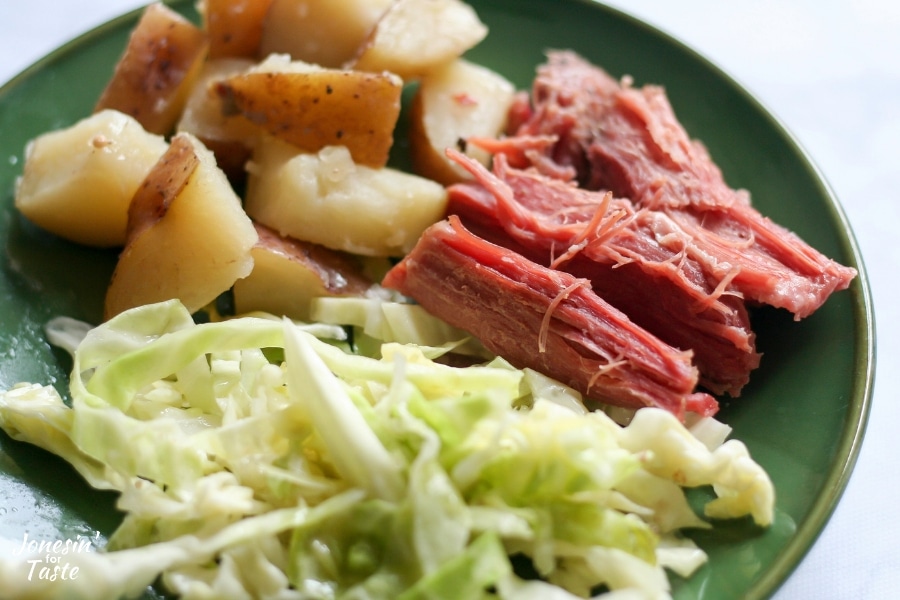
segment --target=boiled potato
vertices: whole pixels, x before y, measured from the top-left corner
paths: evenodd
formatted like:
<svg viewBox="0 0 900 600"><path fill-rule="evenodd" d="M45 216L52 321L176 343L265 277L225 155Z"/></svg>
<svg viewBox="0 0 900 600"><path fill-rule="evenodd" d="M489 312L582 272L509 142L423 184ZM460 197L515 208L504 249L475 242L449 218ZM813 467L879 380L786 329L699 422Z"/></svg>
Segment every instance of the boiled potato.
<svg viewBox="0 0 900 600"><path fill-rule="evenodd" d="M131 35L126 48L117 64L111 78L95 106L95 111L111 108L133 116L151 133L169 134L180 116L189 92L206 56L207 42L203 31L173 10L159 3L148 5Z"/></svg>
<svg viewBox="0 0 900 600"><path fill-rule="evenodd" d="M389 10L384 14L349 66L355 69L374 72L391 71L406 80L417 79L437 67L457 58L483 40L488 31L473 8L460 0L396 0Z"/></svg>
<svg viewBox="0 0 900 600"><path fill-rule="evenodd" d="M253 270L248 276L235 282L233 290L235 309L238 314L261 311L304 321L310 321L310 306L313 298L341 296L363 296L374 284L364 276L362 266L358 257L329 249L319 245L281 236L273 230L260 224L255 224L260 239L252 250L254 262Z"/></svg>
<svg viewBox="0 0 900 600"><path fill-rule="evenodd" d="M104 110L80 121L71 127L42 134L30 142L26 148L23 172L16 185L15 207L29 220L44 229L76 243L98 247L116 247L125 244L128 209L132 197L154 165L169 147L162 136L149 133L133 118L117 111Z"/></svg>
<svg viewBox="0 0 900 600"><path fill-rule="evenodd" d="M290 59L285 55L274 55L249 72L226 79L218 87L226 102L267 132L304 150L314 152L331 145L345 145L357 163L374 167L386 165L393 142L393 132L399 116L403 83L398 77L389 73L371 73L324 68Z"/></svg>
<svg viewBox="0 0 900 600"><path fill-rule="evenodd" d="M375 169L354 163L347 149L342 146L327 147L316 153L302 153L286 143L270 138L260 144L248 166L249 173L245 208L253 219L274 229L283 235L320 244L335 249L367 256L399 256L410 250L426 227L443 217L446 207L446 191L444 187L430 180L389 168Z"/></svg>
<svg viewBox="0 0 900 600"><path fill-rule="evenodd" d="M339 68L355 56L356 52L380 17L394 0L272 0L272 4L264 23L260 45L260 57L272 54L288 54L294 59L330 68Z"/></svg>
<svg viewBox="0 0 900 600"><path fill-rule="evenodd" d="M206 306L252 270L253 262L251 250L257 241L257 233L225 175L216 165L214 155L192 135L180 132L171 141L170 147L150 172L136 193L130 205L126 246L120 256L106 294L104 312L107 319L127 309L159 301L179 299L192 313Z"/></svg>
<svg viewBox="0 0 900 600"><path fill-rule="evenodd" d="M489 165L490 156L487 152L464 142L471 137L496 137L504 131L508 112L516 93L514 85L494 71L462 59L457 59L423 78L412 101L409 137L414 170L420 175L431 178L446 185L469 178L467 173L446 157L445 148L455 147L485 165Z"/></svg>
<svg viewBox="0 0 900 600"><path fill-rule="evenodd" d="M244 175L244 166L250 155L253 143L259 134L259 129L241 114L228 114L223 105L223 101L215 87L217 83L231 76L247 71L255 65L253 60L237 58L210 59L205 64L187 101L176 130L193 134L208 148L215 154L218 164L226 173L232 181L242 180Z"/></svg>
<svg viewBox="0 0 900 600"><path fill-rule="evenodd" d="M204 29L207 33L209 41L209 57L213 59L237 57L255 59L259 54L264 22L273 0L199 0L198 7L202 20Z"/></svg>

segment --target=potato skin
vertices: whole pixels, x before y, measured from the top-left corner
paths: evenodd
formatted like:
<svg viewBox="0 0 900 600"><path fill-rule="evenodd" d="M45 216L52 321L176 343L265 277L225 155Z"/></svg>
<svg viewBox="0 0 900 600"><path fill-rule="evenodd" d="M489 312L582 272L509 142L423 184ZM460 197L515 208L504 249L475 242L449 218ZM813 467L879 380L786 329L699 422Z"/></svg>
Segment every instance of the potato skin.
<svg viewBox="0 0 900 600"><path fill-rule="evenodd" d="M254 268L248 276L235 282L233 292L235 309L238 314L256 311L261 311L304 321L311 320L310 306L314 298L329 296L364 296L375 284L366 277L359 257L330 249L320 245L282 236L272 229L254 222L259 238L253 250Z"/></svg>
<svg viewBox="0 0 900 600"><path fill-rule="evenodd" d="M108 319L128 309L155 302L179 299L191 313L198 311L233 286L235 281L251 272L253 265L251 250L258 240L257 233L225 175L216 165L213 153L191 134L180 133L173 137L168 150L149 173L133 200L129 215L128 242L120 255L106 294L103 318Z"/></svg>
<svg viewBox="0 0 900 600"><path fill-rule="evenodd" d="M201 67L207 51L206 35L202 30L171 9L159 3L148 5L132 33L125 50L117 64L112 76L95 105L95 112L108 108L117 110L133 117L149 132L165 135L171 132L182 110L191 86Z"/></svg>
<svg viewBox="0 0 900 600"><path fill-rule="evenodd" d="M393 74L333 69L311 69L306 72L282 71L255 71L229 78L218 85L219 93L248 119L272 135L305 151L314 152L328 146L339 145L347 147L356 163L376 168L386 165L393 142L393 133L400 113L403 82Z"/></svg>
<svg viewBox="0 0 900 600"><path fill-rule="evenodd" d="M128 211L126 247L151 227L166 216L171 204L182 192L200 164L195 148L185 136L176 136L168 150L160 159L133 196Z"/></svg>
<svg viewBox="0 0 900 600"><path fill-rule="evenodd" d="M232 58L256 58L259 52L264 23L273 0L201 0L199 6L203 21L203 27L207 33L209 41L209 59Z"/></svg>
<svg viewBox="0 0 900 600"><path fill-rule="evenodd" d="M208 148L214 152L217 162L232 182L239 186L245 179L245 163L250 157L252 147L260 133L259 128L250 122L241 114L229 114L223 104L223 99L215 90L215 83L251 69L255 64L253 60L238 58L221 58L207 60L187 100L184 110L175 131L192 133Z"/></svg>

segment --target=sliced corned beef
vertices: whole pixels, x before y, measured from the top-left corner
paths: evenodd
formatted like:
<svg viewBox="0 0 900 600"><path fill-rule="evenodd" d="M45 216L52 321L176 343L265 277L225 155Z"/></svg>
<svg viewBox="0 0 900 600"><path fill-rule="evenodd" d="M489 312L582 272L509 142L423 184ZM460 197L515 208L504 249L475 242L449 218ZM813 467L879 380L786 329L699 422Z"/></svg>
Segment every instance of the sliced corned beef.
<svg viewBox="0 0 900 600"><path fill-rule="evenodd" d="M542 265L555 267L591 281L594 291L636 323L675 347L693 350L701 385L715 393L728 393L736 397L761 359L756 349L747 311L741 298L723 293L702 269L702 263L693 256L690 238L661 211L635 210L629 201L576 187L572 183L549 178L533 170L523 171L509 167L501 154L496 157L493 173L452 149L447 153L472 174L474 181L450 186L448 209L482 237L517 252Z"/></svg>
<svg viewBox="0 0 900 600"><path fill-rule="evenodd" d="M550 176L570 176L587 189L610 190L617 196L631 199L637 208L662 211L693 239L698 255L706 256L705 269L749 300L789 310L799 319L809 315L821 306L832 292L847 288L857 272L828 259L785 228L772 222L751 206L748 192L731 189L701 142L691 139L678 121L663 88L650 85L639 88L615 80L608 73L569 50L549 53L547 62L539 68L532 88L530 112L518 103L516 111L517 128L510 139L492 149L506 152L515 166L532 165Z"/></svg>
<svg viewBox="0 0 900 600"><path fill-rule="evenodd" d="M664 408L682 418L686 411L712 415L717 410L717 403L710 395L694 392L698 376L689 351L678 350L656 338L591 291L589 281L536 264L520 254L491 243L467 231L457 217L452 217L428 228L412 251L388 273L382 284L413 298L432 314L474 335L489 349L520 368L529 367L554 378L600 402L634 408L653 406Z"/></svg>

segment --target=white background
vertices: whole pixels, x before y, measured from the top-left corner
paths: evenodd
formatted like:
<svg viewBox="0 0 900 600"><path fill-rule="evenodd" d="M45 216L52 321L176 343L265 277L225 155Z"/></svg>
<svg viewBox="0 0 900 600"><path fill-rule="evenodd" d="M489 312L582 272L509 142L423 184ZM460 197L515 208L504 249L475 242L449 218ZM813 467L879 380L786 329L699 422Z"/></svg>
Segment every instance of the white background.
<svg viewBox="0 0 900 600"><path fill-rule="evenodd" d="M900 248L897 242L900 218L900 3L889 0L747 0L740 2L716 0L619 0L614 4L686 42L712 60L756 95L800 141L826 176L843 204L861 247L871 283L876 309L878 337L878 372L869 426L855 472L834 516L802 564L776 595L777 600L878 599L896 597L900 590L900 456L900 405L896 400L900 384ZM127 10L145 4L137 0L30 0L26 2L2 0L0 4L0 81L5 81L62 42Z"/></svg>

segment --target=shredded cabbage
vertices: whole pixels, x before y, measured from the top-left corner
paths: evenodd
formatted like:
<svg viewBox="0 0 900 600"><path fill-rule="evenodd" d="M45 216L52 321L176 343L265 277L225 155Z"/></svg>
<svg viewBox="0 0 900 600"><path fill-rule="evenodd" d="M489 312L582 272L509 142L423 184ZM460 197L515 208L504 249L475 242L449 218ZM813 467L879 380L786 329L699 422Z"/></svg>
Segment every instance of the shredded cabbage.
<svg viewBox="0 0 900 600"><path fill-rule="evenodd" d="M303 324L259 315L196 325L182 305L174 300L127 311L94 329L66 319L49 324L48 337L74 355L69 406L52 386L22 384L0 393L0 426L13 438L38 445L64 458L95 488L117 490L124 519L103 552L71 555L80 575L74 580L27 580L25 557L0 557L0 587L9 598L117 598L136 595L157 580L182 598L377 599L533 598L565 600L593 596L610 600L670 597L667 569L687 577L707 559L682 530L711 525L689 508L684 487L711 486L717 497L705 506L706 517L749 517L762 527L772 523L773 484L740 441L723 439L728 431L709 419L687 427L662 409L640 409L624 427L602 412L586 412L577 392L531 371L515 369L500 358L466 368L443 365L436 358L463 340L431 336L427 346L383 340L376 357L356 354L337 324ZM525 559L539 578L524 577L514 565Z"/></svg>

